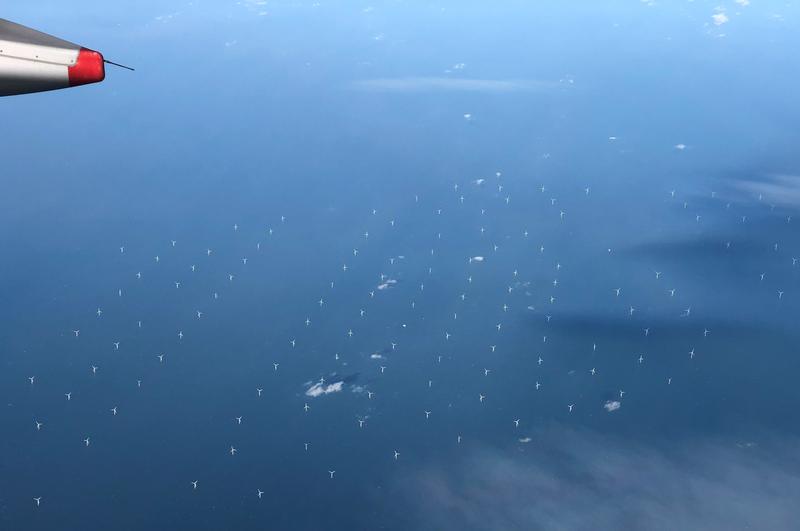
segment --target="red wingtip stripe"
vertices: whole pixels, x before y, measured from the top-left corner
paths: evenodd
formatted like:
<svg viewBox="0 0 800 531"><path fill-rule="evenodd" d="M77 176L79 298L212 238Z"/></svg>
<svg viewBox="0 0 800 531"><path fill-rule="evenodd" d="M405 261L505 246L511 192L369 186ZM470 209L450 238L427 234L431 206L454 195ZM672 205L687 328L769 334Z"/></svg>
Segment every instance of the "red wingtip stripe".
<svg viewBox="0 0 800 531"><path fill-rule="evenodd" d="M102 54L98 52L84 48L80 48L76 63L68 68L68 72L69 86L75 86L99 82L105 78L104 61Z"/></svg>

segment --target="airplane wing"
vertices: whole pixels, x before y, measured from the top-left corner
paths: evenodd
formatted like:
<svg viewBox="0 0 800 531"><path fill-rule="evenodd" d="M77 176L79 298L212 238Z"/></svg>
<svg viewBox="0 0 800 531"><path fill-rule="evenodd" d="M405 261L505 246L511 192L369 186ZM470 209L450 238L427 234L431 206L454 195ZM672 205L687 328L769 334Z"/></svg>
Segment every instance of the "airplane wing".
<svg viewBox="0 0 800 531"><path fill-rule="evenodd" d="M105 78L104 59L101 53L4 19L0 19L0 96L4 96L52 90L99 82Z"/></svg>

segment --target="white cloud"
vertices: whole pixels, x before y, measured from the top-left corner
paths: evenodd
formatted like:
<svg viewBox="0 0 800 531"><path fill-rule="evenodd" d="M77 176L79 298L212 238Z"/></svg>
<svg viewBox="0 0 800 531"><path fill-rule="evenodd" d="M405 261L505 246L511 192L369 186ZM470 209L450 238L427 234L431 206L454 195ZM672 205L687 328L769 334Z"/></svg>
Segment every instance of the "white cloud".
<svg viewBox="0 0 800 531"><path fill-rule="evenodd" d="M352 86L357 89L371 91L402 92L446 91L493 92L497 93L523 91L552 88L554 84L540 81L510 80L435 77L406 77L402 78L380 78L355 81Z"/></svg>
<svg viewBox="0 0 800 531"><path fill-rule="evenodd" d="M334 383L326 385L321 382L319 382L311 386L306 392L306 396L313 397L319 397L319 396L342 391L344 383L343 381L339 381Z"/></svg>
<svg viewBox="0 0 800 531"><path fill-rule="evenodd" d="M719 12L712 15L712 19L714 24L718 26L720 26L728 22L729 20L728 16L723 12Z"/></svg>
<svg viewBox="0 0 800 531"><path fill-rule="evenodd" d="M633 443L628 439L608 438L597 434L548 428L537 440L537 451L529 453L491 449L463 454L452 461L427 466L400 483L407 503L419 510L409 528L445 531L465 531L498 529L621 530L645 529L655 531L686 529L709 531L736 531L748 529L797 530L797 499L800 494L800 447L795 439L764 442L757 447L738 447L735 441L705 440L694 439L671 443L669 452L658 449L651 444Z"/></svg>
<svg viewBox="0 0 800 531"><path fill-rule="evenodd" d="M615 401L607 401L603 406L608 412L612 412L618 410L621 406L621 402L619 401L613 400Z"/></svg>
<svg viewBox="0 0 800 531"><path fill-rule="evenodd" d="M753 196L754 198L765 201L770 204L799 207L800 205L800 176L788 175L777 175L763 180L741 180L736 182L735 187L740 190Z"/></svg>
<svg viewBox="0 0 800 531"><path fill-rule="evenodd" d="M397 280L391 279L389 279L384 282L378 285L377 288L379 290L385 290L397 284Z"/></svg>
<svg viewBox="0 0 800 531"><path fill-rule="evenodd" d="M268 11L264 10L267 4L267 0L241 0L236 3L242 5L251 12L255 12L259 16L263 16L268 15Z"/></svg>
<svg viewBox="0 0 800 531"><path fill-rule="evenodd" d="M155 16L154 19L156 22L160 22L164 23L170 21L181 14L180 12L176 12L172 13Z"/></svg>

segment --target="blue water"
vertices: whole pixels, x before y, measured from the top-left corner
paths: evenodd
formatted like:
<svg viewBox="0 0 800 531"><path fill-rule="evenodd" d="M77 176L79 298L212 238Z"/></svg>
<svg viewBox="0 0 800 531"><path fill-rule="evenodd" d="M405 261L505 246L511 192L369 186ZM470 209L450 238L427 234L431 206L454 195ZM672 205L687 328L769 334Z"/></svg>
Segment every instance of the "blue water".
<svg viewBox="0 0 800 531"><path fill-rule="evenodd" d="M798 6L793 2L612 2L603 6L585 3L375 2L145 2L134 8L87 1L36 5L13 1L2 16L103 51L107 58L137 67L135 73L110 68L102 85L0 100L2 183L0 198L0 395L0 529L795 529L800 481L797 320L800 315L800 173L797 92Z"/></svg>

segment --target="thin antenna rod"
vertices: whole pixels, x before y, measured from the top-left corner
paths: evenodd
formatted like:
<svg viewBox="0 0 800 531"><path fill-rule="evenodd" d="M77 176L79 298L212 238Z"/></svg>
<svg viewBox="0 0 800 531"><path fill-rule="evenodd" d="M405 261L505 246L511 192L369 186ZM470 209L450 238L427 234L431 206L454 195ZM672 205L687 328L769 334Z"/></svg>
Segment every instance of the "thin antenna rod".
<svg viewBox="0 0 800 531"><path fill-rule="evenodd" d="M104 63L106 63L119 67L132 71L135 71L135 69L115 62L107 60L104 59Z"/></svg>

